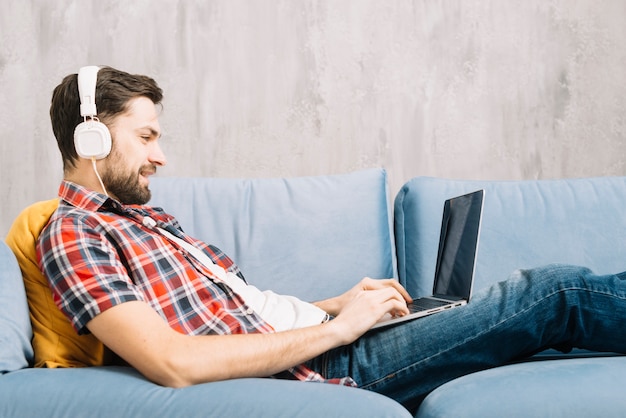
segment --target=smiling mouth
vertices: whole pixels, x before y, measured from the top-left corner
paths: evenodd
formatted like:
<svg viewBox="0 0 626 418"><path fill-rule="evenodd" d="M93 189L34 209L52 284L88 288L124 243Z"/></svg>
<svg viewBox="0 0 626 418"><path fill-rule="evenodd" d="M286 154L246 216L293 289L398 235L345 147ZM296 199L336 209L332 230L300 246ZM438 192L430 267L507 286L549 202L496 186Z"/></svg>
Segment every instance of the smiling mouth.
<svg viewBox="0 0 626 418"><path fill-rule="evenodd" d="M144 177L147 178L152 175L156 174L156 166L150 165L149 166L145 166L140 170L139 174Z"/></svg>

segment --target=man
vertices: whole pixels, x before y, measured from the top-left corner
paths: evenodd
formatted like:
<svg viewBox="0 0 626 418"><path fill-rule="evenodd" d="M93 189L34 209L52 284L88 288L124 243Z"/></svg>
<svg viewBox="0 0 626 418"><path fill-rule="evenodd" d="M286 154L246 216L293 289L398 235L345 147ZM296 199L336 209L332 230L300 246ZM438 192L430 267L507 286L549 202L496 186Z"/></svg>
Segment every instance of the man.
<svg viewBox="0 0 626 418"><path fill-rule="evenodd" d="M97 71L95 101L99 112L85 115L79 99L76 74L67 76L54 91L50 110L53 129L64 161L64 179L60 188L61 204L40 236L37 248L41 267L51 285L55 300L79 333L91 333L148 378L162 385L177 387L203 382L243 377L279 376L309 380L334 380L383 393L413 409L430 390L458 376L497 365L551 347L566 349L573 347L625 352L626 338L618 329L621 318L626 317L626 274L598 277L583 268L556 266L522 272L474 297L473 302L465 307L398 325L369 331L384 315L406 315L409 295L395 280L364 279L343 295L310 304L291 297L262 292L246 283L235 264L220 250L183 234L174 218L145 204L150 200L149 177L167 162L158 142L161 130L158 120L162 92L154 80L105 67ZM76 126L97 118L110 130L110 152L77 152L82 146L80 133L74 134Z"/></svg>

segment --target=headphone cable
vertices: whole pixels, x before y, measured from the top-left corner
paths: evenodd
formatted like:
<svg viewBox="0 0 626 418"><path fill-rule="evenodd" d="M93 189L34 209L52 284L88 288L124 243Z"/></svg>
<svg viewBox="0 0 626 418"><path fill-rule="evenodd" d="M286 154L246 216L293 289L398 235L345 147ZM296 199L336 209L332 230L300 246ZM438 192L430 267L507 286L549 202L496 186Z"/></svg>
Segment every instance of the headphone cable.
<svg viewBox="0 0 626 418"><path fill-rule="evenodd" d="M96 160L94 156L91 157L92 165L93 169L99 181L103 191L105 195L109 196L97 169L96 164Z"/></svg>

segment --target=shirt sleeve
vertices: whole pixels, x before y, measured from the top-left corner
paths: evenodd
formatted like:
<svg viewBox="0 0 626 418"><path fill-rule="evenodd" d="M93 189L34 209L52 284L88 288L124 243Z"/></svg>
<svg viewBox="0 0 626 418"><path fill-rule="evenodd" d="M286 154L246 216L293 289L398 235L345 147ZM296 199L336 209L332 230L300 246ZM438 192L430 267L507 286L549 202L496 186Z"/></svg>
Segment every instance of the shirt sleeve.
<svg viewBox="0 0 626 418"><path fill-rule="evenodd" d="M78 333L84 334L89 332L86 326L88 322L99 314L116 305L130 301L144 300L143 296L133 283L123 262L119 257L114 244L110 241L102 227L96 222L90 222L84 217L65 216L53 220L44 230L39 239L37 248L40 268L48 280L55 302L61 311L67 316Z"/></svg>

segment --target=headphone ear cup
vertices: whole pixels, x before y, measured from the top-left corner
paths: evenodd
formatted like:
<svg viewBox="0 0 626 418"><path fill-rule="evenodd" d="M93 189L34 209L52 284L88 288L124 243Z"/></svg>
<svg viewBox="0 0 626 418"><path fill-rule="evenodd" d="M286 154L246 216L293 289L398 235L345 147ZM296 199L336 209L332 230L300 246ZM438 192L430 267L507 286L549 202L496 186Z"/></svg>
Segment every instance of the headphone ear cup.
<svg viewBox="0 0 626 418"><path fill-rule="evenodd" d="M81 123L75 128L74 137L74 143L77 154L83 158L92 159L90 158L100 159L105 158L111 152L111 135L105 124L95 120L88 120Z"/></svg>

